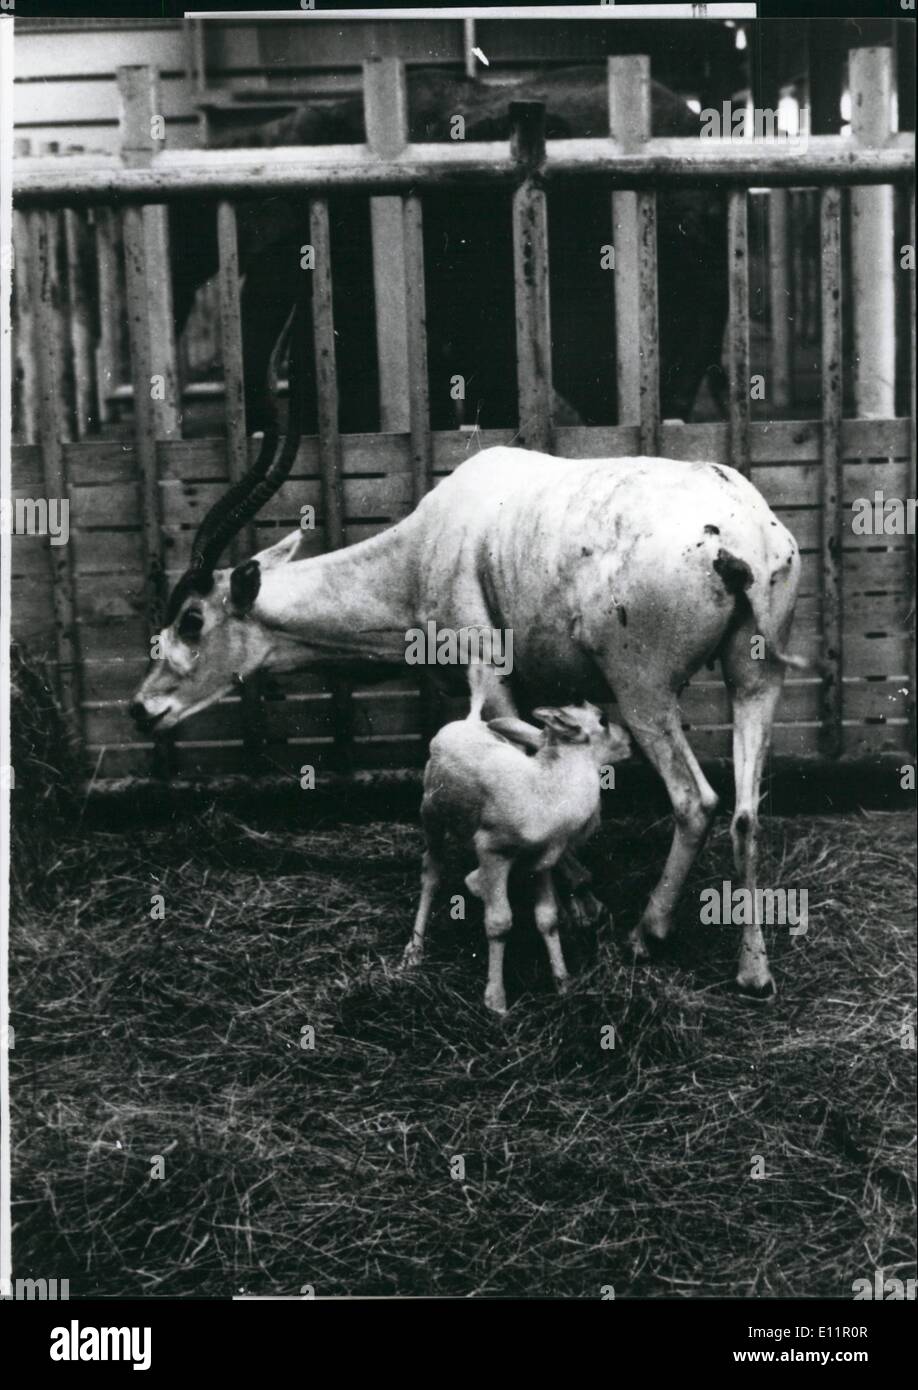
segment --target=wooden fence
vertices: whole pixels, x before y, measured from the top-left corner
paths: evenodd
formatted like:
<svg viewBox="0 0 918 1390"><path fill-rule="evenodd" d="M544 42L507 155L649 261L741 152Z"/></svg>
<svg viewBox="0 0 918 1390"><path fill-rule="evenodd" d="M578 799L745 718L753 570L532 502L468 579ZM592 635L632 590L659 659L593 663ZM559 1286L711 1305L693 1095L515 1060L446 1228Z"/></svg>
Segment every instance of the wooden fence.
<svg viewBox="0 0 918 1390"><path fill-rule="evenodd" d="M311 672L277 682L247 701L227 700L182 725L166 764L132 734L124 708L144 669L166 588L185 566L191 533L214 497L244 469L254 449L245 432L235 197L295 188L309 193L316 361L320 363L318 435L302 440L291 478L250 527L245 544L266 545L315 505L314 550L351 544L405 516L423 494L473 450L512 440L573 458L650 453L731 463L750 478L793 532L804 554L794 651L822 655L829 677L794 679L787 684L773 746L780 757L909 757L914 727L914 539L904 534L860 535L852 528L852 502L881 490L887 499L915 495L914 397L909 418L897 418L893 399L895 332L886 310L896 300L896 276L909 273L914 336L914 273L903 269L893 243L892 185L908 190L914 246L913 157L910 141L889 132L889 54L884 49L851 54L854 109L866 113L850 139L812 137L804 154L779 142L649 138L649 63L633 57L609 60L610 138L544 142L542 110L532 104L513 107L513 137L509 144L407 145L403 70L398 60L376 60L365 71L368 145L270 151L155 151L149 118L158 110L149 69L121 69L121 156L18 157L14 163L14 335L25 441L12 449L15 497L65 499L70 507L70 543L49 545L48 537L16 534L13 544L14 636L53 659L66 712L88 768L99 779L146 774L294 773L302 766L349 771L420 763L430 723L422 693L411 679L365 689L330 683ZM423 286L423 194L428 187L508 186L512 189L520 430L431 432L428 400ZM660 420L656 274L656 191L676 184L725 184L729 191L729 420L716 425ZM557 428L552 420L546 185L573 172L604 180L612 198L619 425ZM822 415L818 421L752 420L749 387L748 189L769 187L775 248L787 245L787 189L819 190ZM217 198L220 271L216 288L226 392L225 436L181 438L164 206L174 198ZM359 189L373 198L383 433L339 435L327 195ZM701 672L683 699L686 722L701 758L729 756L728 701L716 673ZM133 380L133 438L104 438L100 383L119 356L128 358ZM95 256L100 298L96 338L79 287L81 257ZM843 316L842 236L850 225L853 284L850 341ZM857 418L842 418L842 360L856 354ZM106 288L123 283L128 323L113 322ZM779 380L789 333L778 330L774 374ZM772 287L787 273L775 250ZM850 201L850 224L843 217L844 189Z"/></svg>

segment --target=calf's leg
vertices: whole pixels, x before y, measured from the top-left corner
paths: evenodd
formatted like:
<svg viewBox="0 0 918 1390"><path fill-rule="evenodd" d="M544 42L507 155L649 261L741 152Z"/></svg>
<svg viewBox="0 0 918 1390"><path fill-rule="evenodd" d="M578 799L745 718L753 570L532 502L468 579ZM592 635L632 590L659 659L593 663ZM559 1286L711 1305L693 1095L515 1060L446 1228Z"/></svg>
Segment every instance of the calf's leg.
<svg viewBox="0 0 918 1390"><path fill-rule="evenodd" d="M547 868L538 872L535 907L534 911L536 924L545 944L553 977L560 992L564 992L570 980L562 950L558 928L559 913L551 869Z"/></svg>
<svg viewBox="0 0 918 1390"><path fill-rule="evenodd" d="M405 948L402 959L402 967L409 968L417 966L423 958L426 931L434 898L441 879L441 867L439 859L428 846L423 854L421 881L421 895L410 941Z"/></svg>
<svg viewBox="0 0 918 1390"><path fill-rule="evenodd" d="M470 890L482 899L484 906L485 929L489 948L487 985L484 998L485 1005L495 1013L504 1014L507 1010L503 970L506 938L512 927L512 913L508 893L508 880L511 861L508 856L494 852L490 847L486 833L480 831L475 837L475 846L480 867L466 878L466 882Z"/></svg>

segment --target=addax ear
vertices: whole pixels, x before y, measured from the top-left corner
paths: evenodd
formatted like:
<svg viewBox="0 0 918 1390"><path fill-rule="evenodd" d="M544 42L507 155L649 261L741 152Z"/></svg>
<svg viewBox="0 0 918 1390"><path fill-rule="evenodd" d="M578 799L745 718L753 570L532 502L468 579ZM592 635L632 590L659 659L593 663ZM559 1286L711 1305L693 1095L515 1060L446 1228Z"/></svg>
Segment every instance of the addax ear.
<svg viewBox="0 0 918 1390"><path fill-rule="evenodd" d="M289 563L298 557L301 549L301 545L305 537L303 531L296 531L266 549L259 552L256 558L262 569L274 568Z"/></svg>
<svg viewBox="0 0 918 1390"><path fill-rule="evenodd" d="M255 559L251 559L236 567L231 574L230 583L230 596L232 604L238 613L243 614L251 609L259 593L261 581L261 572L259 562Z"/></svg>

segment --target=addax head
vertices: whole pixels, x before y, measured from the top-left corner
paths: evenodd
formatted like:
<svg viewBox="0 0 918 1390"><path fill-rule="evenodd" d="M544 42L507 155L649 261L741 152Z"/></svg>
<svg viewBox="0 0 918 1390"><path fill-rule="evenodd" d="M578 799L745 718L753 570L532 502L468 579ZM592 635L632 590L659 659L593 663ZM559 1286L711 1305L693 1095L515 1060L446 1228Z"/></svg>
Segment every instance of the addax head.
<svg viewBox="0 0 918 1390"><path fill-rule="evenodd" d="M267 634L253 613L261 582L260 560L252 559L233 569L213 572L196 588L191 581L173 592L167 624L153 640L150 668L128 711L142 732L164 732L228 694L262 664L269 646Z"/></svg>
<svg viewBox="0 0 918 1390"><path fill-rule="evenodd" d="M175 585L169 600L164 628L152 642L151 665L128 710L142 732L165 732L223 697L262 664L271 647L270 634L259 621L256 608L264 568L289 561L296 554L302 535L297 533L231 570L216 569L217 561L229 542L278 490L291 471L301 430L301 401L305 351L302 313L294 309L290 326L290 410L284 445L277 454L278 436L276 429L266 430L257 459L248 473L230 488L209 510L194 536L189 567Z"/></svg>

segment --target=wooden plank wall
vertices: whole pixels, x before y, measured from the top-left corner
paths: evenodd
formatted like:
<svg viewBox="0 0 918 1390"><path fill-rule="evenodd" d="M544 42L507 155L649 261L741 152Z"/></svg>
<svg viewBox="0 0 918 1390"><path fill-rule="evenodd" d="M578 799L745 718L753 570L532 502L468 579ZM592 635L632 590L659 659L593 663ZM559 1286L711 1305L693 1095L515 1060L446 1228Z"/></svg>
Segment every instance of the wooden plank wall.
<svg viewBox="0 0 918 1390"><path fill-rule="evenodd" d="M133 736L124 704L142 675L149 646L143 571L142 464L134 445L75 441L61 448L70 488L73 574L83 675L82 714L89 764L104 778L149 772L151 749ZM851 530L851 503L881 487L887 496L905 496L909 488L910 422L844 421L841 427L844 619L841 701L843 755L854 757L883 752L907 757L910 735L908 715L911 648L910 537L856 536ZM815 657L822 650L822 422L750 425L751 478L801 544L804 580L791 649ZM350 544L382 529L411 510L416 489L410 435L341 436L344 539ZM167 579L174 580L183 569L193 526L229 481L223 440L160 441L156 453ZM332 693L318 676L284 678L285 699L266 704L265 767L292 772L304 763L336 766ZM354 765L360 767L417 765L422 756L419 697L402 682L353 691ZM16 636L57 659L52 567L62 552L40 537L16 536L13 542L13 626ZM184 776L240 771L247 767L240 702L231 699L182 726L175 769ZM259 548L297 526L304 503L317 507L317 528L307 536L306 553L319 553L327 546L319 441L309 438L300 447L292 477L263 511L254 530ZM787 686L773 746L777 755L818 755L822 692L819 679L793 679ZM686 692L682 706L699 756L729 755L728 699L717 674L704 671ZM569 426L554 431L555 452L568 457L622 455L639 451L638 426L601 429ZM663 425L661 447L666 455L730 462L726 425ZM14 448L15 496L35 496L45 492L40 445ZM469 441L455 432L437 432L431 436L434 482L464 459ZM481 447L512 440L509 431L481 435Z"/></svg>
<svg viewBox="0 0 918 1390"><path fill-rule="evenodd" d="M708 425L660 422L654 400L617 428L554 427L546 408L551 378L543 195L535 176L543 140L537 112L524 106L515 113L521 180L513 215L524 429L565 458L639 454L657 437L663 455L741 464L797 539L803 555L803 586L791 649L812 656L835 654L837 680L801 677L788 682L773 744L778 756L909 756L913 658L913 538L854 534L851 504L880 488L888 498L910 495L913 437L908 419L842 419L838 367L844 352L839 301L841 219L837 191L823 193L822 370L824 407L821 420L765 422L749 418L748 398L733 380L730 421ZM151 564L163 563L166 584L181 574L198 520L257 449L242 436L238 361L230 365L229 439L185 439L147 407L154 335L145 305L143 259L163 255L161 226L146 230L139 210L128 233L127 301L135 391L144 402L137 440L91 438L65 420L53 358L66 347L66 301L53 293L67 231L58 213L27 214L43 221L32 238L31 294L17 290L17 333L44 344L32 384L33 428L13 451L15 497L69 496L71 539L66 547L51 547L46 537L15 535L13 545L13 629L16 636L57 663L70 718L97 778L112 778L154 770L153 749L132 732L124 707L144 671L156 594L150 591ZM312 241L324 247L314 329L324 344L319 437L302 440L291 476L250 528L256 549L298 526L304 504L315 506L318 525L305 536L306 554L365 539L406 514L426 489L459 465L470 448L514 441L515 432L429 433L422 302L412 293L406 307L411 391L407 429L363 436L338 435L326 204L317 198L312 209ZM181 726L170 770L187 777L251 771L254 742L260 769L295 775L304 763L328 769L416 765L423 759L430 701L411 679L352 691L305 673L282 681L283 696L254 711L229 698ZM704 671L684 694L683 709L699 757L730 755L728 698L718 675ZM737 189L730 208L732 334L729 354L735 378L748 374L747 195ZM640 217L629 240L643 289L634 301L620 296L617 339L640 344L657 309ZM237 290L231 207L221 212L223 349L238 358L238 323L230 302ZM420 284L422 196L404 198L397 248L410 286ZM107 261L99 276L115 283L125 274L113 214L92 216ZM341 740L344 714L351 737Z"/></svg>

